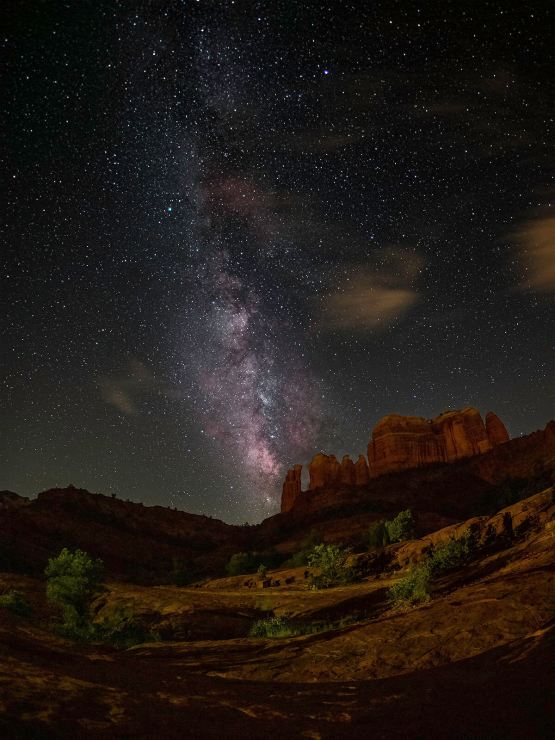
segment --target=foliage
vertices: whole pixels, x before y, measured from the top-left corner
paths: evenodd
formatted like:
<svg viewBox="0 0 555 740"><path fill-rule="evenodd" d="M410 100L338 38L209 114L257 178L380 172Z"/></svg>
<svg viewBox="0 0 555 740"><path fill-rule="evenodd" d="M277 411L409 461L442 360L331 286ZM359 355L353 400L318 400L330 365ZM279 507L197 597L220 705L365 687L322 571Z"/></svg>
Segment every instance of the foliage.
<svg viewBox="0 0 555 740"><path fill-rule="evenodd" d="M229 576L233 576L253 573L257 570L258 562L253 552L242 552L240 553L236 553L232 555L226 567L226 571Z"/></svg>
<svg viewBox="0 0 555 740"><path fill-rule="evenodd" d="M257 572L261 566L268 568L272 568L277 566L281 559L278 553L272 550L262 552L243 552L232 555L226 566L226 573L230 576L249 574Z"/></svg>
<svg viewBox="0 0 555 740"><path fill-rule="evenodd" d="M350 554L350 550L341 548L335 545L318 544L313 548L308 558L308 563L311 567L320 569L319 575L311 575L310 581L310 585L315 588L327 588L353 582L355 579L355 574L352 568L348 564L348 559Z"/></svg>
<svg viewBox="0 0 555 740"><path fill-rule="evenodd" d="M409 539L413 536L415 527L413 516L411 510L409 509L400 512L393 520L385 521L385 526L390 542L394 543Z"/></svg>
<svg viewBox="0 0 555 740"><path fill-rule="evenodd" d="M258 621L253 624L249 633L249 637L276 638L284 638L305 635L315 634L336 629L340 629L360 621L364 617L359 614L349 614L338 620L330 622L322 621L304 624L297 623L293 623L283 617L270 617Z"/></svg>
<svg viewBox="0 0 555 740"><path fill-rule="evenodd" d="M292 625L284 618L275 616L260 620L254 623L249 633L250 637L259 637L280 638L300 635L299 629Z"/></svg>
<svg viewBox="0 0 555 740"><path fill-rule="evenodd" d="M173 568L170 575L172 583L177 586L186 586L195 580L195 577L189 562L181 558L174 557L172 561Z"/></svg>
<svg viewBox="0 0 555 740"><path fill-rule="evenodd" d="M0 596L0 607L10 611L14 614L25 617L30 615L32 612L32 608L22 592L14 589L13 588Z"/></svg>
<svg viewBox="0 0 555 740"><path fill-rule="evenodd" d="M462 565L468 561L475 547L475 539L472 533L468 530L459 538L450 540L444 544L432 549L431 553L427 557L425 561L428 570L432 578L436 578L446 572Z"/></svg>
<svg viewBox="0 0 555 740"><path fill-rule="evenodd" d="M103 573L103 564L101 560L94 560L86 553L80 550L70 551L65 547L56 558L50 558L45 571L47 582L47 598L49 602L61 609L65 620L73 623L87 617L90 603L95 596L100 592L100 585Z"/></svg>
<svg viewBox="0 0 555 740"><path fill-rule="evenodd" d="M94 625L96 631L97 639L116 646L126 648L146 642L159 641L160 637L157 633L148 630L140 624L131 608L121 608L116 610L108 617L98 624Z"/></svg>
<svg viewBox="0 0 555 740"><path fill-rule="evenodd" d="M267 567L263 564L261 563L257 569L257 573L260 579L263 580L266 578L267 574Z"/></svg>
<svg viewBox="0 0 555 740"><path fill-rule="evenodd" d="M431 581L449 571L461 566L469 560L475 547L475 536L468 530L458 539L453 538L446 543L432 549L423 562L411 569L406 576L389 589L390 600L395 604L414 604L428 600Z"/></svg>
<svg viewBox="0 0 555 740"><path fill-rule="evenodd" d="M368 531L367 538L367 544L369 548L383 547L391 543L399 542L414 537L415 523L411 510L407 510L401 511L393 520L382 520L372 523Z"/></svg>
<svg viewBox="0 0 555 740"><path fill-rule="evenodd" d="M395 584L389 590L389 596L391 601L396 604L402 603L409 604L419 603L429 599L430 574L425 563L412 567L406 576Z"/></svg>
<svg viewBox="0 0 555 740"><path fill-rule="evenodd" d="M295 567L300 567L308 565L310 554L316 545L320 544L320 541L313 530L301 543L300 550L285 562L283 564L284 567L294 568Z"/></svg>
<svg viewBox="0 0 555 740"><path fill-rule="evenodd" d="M384 519L371 524L368 533L367 540L367 544L369 548L383 547L390 543L389 534Z"/></svg>

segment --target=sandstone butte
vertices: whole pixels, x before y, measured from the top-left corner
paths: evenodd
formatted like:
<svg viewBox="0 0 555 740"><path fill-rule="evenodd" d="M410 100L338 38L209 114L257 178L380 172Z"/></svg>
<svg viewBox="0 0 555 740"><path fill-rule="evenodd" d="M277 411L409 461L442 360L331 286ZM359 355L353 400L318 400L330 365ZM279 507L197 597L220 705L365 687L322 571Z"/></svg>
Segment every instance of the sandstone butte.
<svg viewBox="0 0 555 740"><path fill-rule="evenodd" d="M309 491L324 487L353 486L364 486L372 479L382 475L435 463L447 463L485 453L510 439L503 423L495 413L488 412L484 421L477 409L469 407L461 410L447 411L430 420L419 417L390 414L380 420L374 429L368 447L368 463L362 454L355 463L345 454L340 463L335 456L318 453L309 464ZM296 465L287 472L283 487L281 512L290 510L301 491L302 465Z"/></svg>

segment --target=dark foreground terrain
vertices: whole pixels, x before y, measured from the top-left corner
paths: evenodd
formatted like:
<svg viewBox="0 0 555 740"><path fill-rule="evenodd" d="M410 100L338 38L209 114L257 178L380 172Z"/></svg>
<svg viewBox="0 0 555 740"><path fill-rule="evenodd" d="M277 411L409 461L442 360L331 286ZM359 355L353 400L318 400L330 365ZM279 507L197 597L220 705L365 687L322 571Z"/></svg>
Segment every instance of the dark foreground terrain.
<svg viewBox="0 0 555 740"><path fill-rule="evenodd" d="M320 591L307 589L303 568L271 572L272 586L262 589L248 576L207 580L197 587L153 586L110 582L94 606L98 618L119 606L131 606L138 617L161 635L161 640L126 649L73 643L52 634L42 580L14 573L0 576L0 591L15 587L25 593L34 607L31 617L20 617L0 608L0 737L100 738L105 737L162 738L204 737L279 738L546 738L555 736L555 508L550 488L489 517L475 518L409 542L388 546L387 568L372 567L361 582ZM414 607L391 607L386 591L431 544L449 540L470 526L474 527L481 543L472 561L436 581L429 601ZM327 620L330 628L316 634L276 639L247 637L251 623L265 615L284 616L302 625ZM355 558L373 564L367 553ZM339 627L338 619L357 616Z"/></svg>

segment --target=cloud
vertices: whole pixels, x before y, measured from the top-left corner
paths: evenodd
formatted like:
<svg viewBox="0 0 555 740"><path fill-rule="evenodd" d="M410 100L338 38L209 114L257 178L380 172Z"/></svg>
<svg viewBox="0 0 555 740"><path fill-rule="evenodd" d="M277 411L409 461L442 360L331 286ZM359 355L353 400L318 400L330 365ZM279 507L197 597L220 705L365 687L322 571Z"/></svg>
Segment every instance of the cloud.
<svg viewBox="0 0 555 740"><path fill-rule="evenodd" d="M123 414L127 416L138 413L141 397L151 392L165 392L148 367L140 361L134 359L129 362L126 372L120 376L101 378L99 382L101 398L107 403L115 408Z"/></svg>
<svg viewBox="0 0 555 740"><path fill-rule="evenodd" d="M314 305L319 316L317 323L322 328L362 331L384 329L400 320L420 299L420 295L414 285L421 270L422 261L418 255L407 250L398 250L386 249L376 254L372 265L352 266L331 294L315 299Z"/></svg>
<svg viewBox="0 0 555 740"><path fill-rule="evenodd" d="M521 289L530 289L540 292L555 292L555 215L544 215L530 220L522 225L514 235L520 249L520 256L526 271L526 280L520 285Z"/></svg>

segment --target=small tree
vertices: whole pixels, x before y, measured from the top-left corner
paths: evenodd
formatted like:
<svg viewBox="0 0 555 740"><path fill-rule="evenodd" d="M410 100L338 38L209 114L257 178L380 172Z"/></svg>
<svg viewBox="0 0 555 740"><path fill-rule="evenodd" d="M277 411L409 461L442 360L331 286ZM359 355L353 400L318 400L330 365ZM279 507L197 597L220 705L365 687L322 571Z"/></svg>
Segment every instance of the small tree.
<svg viewBox="0 0 555 740"><path fill-rule="evenodd" d="M229 576L243 575L244 574L253 573L257 570L258 563L253 553L249 552L242 552L240 553L236 553L232 555L226 567L226 571Z"/></svg>
<svg viewBox="0 0 555 740"><path fill-rule="evenodd" d="M68 627L88 623L89 619L89 609L91 601L100 591L100 585L103 573L103 564L101 560L94 560L85 552L78 550L72 552L65 547L56 558L50 558L45 571L47 582L47 600L62 611L65 626Z"/></svg>
<svg viewBox="0 0 555 740"><path fill-rule="evenodd" d="M266 579L267 573L267 567L263 564L261 563L258 568L257 573L260 580L262 580Z"/></svg>
<svg viewBox="0 0 555 740"><path fill-rule="evenodd" d="M381 520L371 524L368 533L367 539L369 548L382 547L390 543L390 539L387 527L385 521Z"/></svg>
<svg viewBox="0 0 555 740"><path fill-rule="evenodd" d="M389 538L390 542L394 543L409 539L413 536L415 527L413 516L411 511L408 509L403 511L402 511L392 520L386 521L385 525Z"/></svg>
<svg viewBox="0 0 555 740"><path fill-rule="evenodd" d="M311 576L311 585L317 588L326 588L351 582L354 578L353 570L348 565L349 550L341 548L335 545L329 545L321 544L314 547L308 558L308 564L312 567L320 569L320 574L316 576Z"/></svg>

